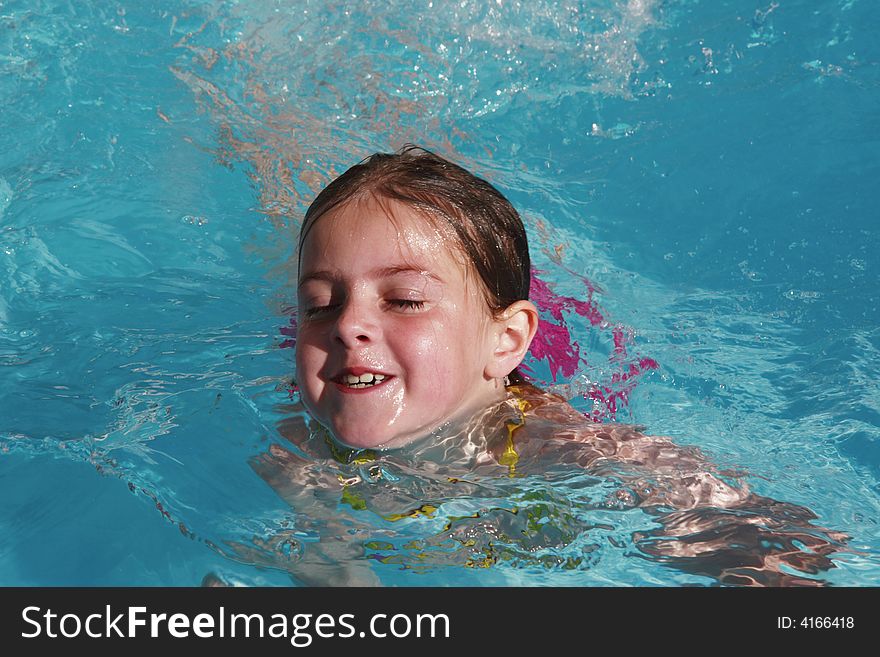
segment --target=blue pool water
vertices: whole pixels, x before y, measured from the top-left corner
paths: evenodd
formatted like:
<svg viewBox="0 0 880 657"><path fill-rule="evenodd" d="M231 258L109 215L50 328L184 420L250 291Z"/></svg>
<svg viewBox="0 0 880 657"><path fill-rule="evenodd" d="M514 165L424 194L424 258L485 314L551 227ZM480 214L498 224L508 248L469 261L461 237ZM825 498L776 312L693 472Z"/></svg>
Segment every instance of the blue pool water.
<svg viewBox="0 0 880 657"><path fill-rule="evenodd" d="M433 148L491 179L525 216L536 266L557 294L585 298L584 277L600 288L593 298L607 323L594 326L575 312L566 320L585 357L578 372L554 383L570 386L576 407L596 411L577 391L594 384L614 388L611 327L624 332L629 360L650 359L603 420L642 424L648 432L700 447L715 463L741 472L754 492L812 509L819 524L851 536L832 569L812 576L835 585L880 584L880 353L878 180L880 45L873 33L880 7L870 0L645 0L580 2L366 2L356 8L324 2L70 2L43 0L0 4L0 585L197 585L208 572L239 585L289 585L298 547L315 538L253 465L283 439L291 419L290 274L298 218L319 186L367 154L413 141ZM499 483L489 492L447 500L417 476L405 482L401 512L432 505L395 523L377 517L366 568L386 584L712 585L713 578L666 566L644 554L632 537L654 526L651 516L595 503L605 483L559 473ZM480 560L487 532L498 530L515 506L531 509L542 528ZM450 519L497 507L461 541L452 547L437 539Z"/></svg>

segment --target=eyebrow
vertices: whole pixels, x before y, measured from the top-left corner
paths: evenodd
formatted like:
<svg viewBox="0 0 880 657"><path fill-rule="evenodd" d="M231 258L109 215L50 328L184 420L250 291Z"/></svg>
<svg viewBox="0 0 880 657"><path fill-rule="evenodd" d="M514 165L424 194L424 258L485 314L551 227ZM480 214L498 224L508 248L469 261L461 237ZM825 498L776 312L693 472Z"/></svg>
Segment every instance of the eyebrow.
<svg viewBox="0 0 880 657"><path fill-rule="evenodd" d="M417 274L431 279L441 284L445 283L442 278L427 270L409 265L395 265L397 266L380 267L372 270L366 275L370 279L376 279L385 278L401 274ZM323 281L334 282L338 280L339 276L332 271L324 270L320 270L305 275L298 281L298 288L313 280L319 280Z"/></svg>

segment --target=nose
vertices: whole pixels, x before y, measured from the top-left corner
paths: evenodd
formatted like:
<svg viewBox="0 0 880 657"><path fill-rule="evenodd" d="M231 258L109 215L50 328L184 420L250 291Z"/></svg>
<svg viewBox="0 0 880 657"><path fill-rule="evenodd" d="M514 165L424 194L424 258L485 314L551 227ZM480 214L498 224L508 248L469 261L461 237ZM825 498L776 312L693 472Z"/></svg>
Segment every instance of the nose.
<svg viewBox="0 0 880 657"><path fill-rule="evenodd" d="M348 348L368 345L376 339L379 329L373 314L365 301L352 297L347 300L340 311L333 329L334 339Z"/></svg>

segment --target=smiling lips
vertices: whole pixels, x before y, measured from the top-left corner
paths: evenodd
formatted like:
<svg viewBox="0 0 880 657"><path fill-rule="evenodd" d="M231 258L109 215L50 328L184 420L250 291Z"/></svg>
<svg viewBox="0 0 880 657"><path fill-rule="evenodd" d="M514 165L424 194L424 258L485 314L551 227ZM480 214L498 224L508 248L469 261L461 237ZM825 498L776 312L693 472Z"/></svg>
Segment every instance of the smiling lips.
<svg viewBox="0 0 880 657"><path fill-rule="evenodd" d="M347 368L332 379L340 390L348 392L377 387L394 377L387 374L369 371L362 368Z"/></svg>

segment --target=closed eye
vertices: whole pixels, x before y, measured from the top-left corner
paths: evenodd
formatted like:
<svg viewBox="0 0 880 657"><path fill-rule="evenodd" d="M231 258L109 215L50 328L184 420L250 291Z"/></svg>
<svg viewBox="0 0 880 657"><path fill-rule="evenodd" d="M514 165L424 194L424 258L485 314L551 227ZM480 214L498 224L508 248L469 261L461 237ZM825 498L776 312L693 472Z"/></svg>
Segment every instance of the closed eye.
<svg viewBox="0 0 880 657"><path fill-rule="evenodd" d="M311 319L320 316L329 312L337 308L339 305L329 305L325 306L316 306L305 310L304 314L307 319Z"/></svg>
<svg viewBox="0 0 880 657"><path fill-rule="evenodd" d="M393 306L400 309L413 311L422 309L426 305L424 301L411 300L405 299L392 299L387 302Z"/></svg>

